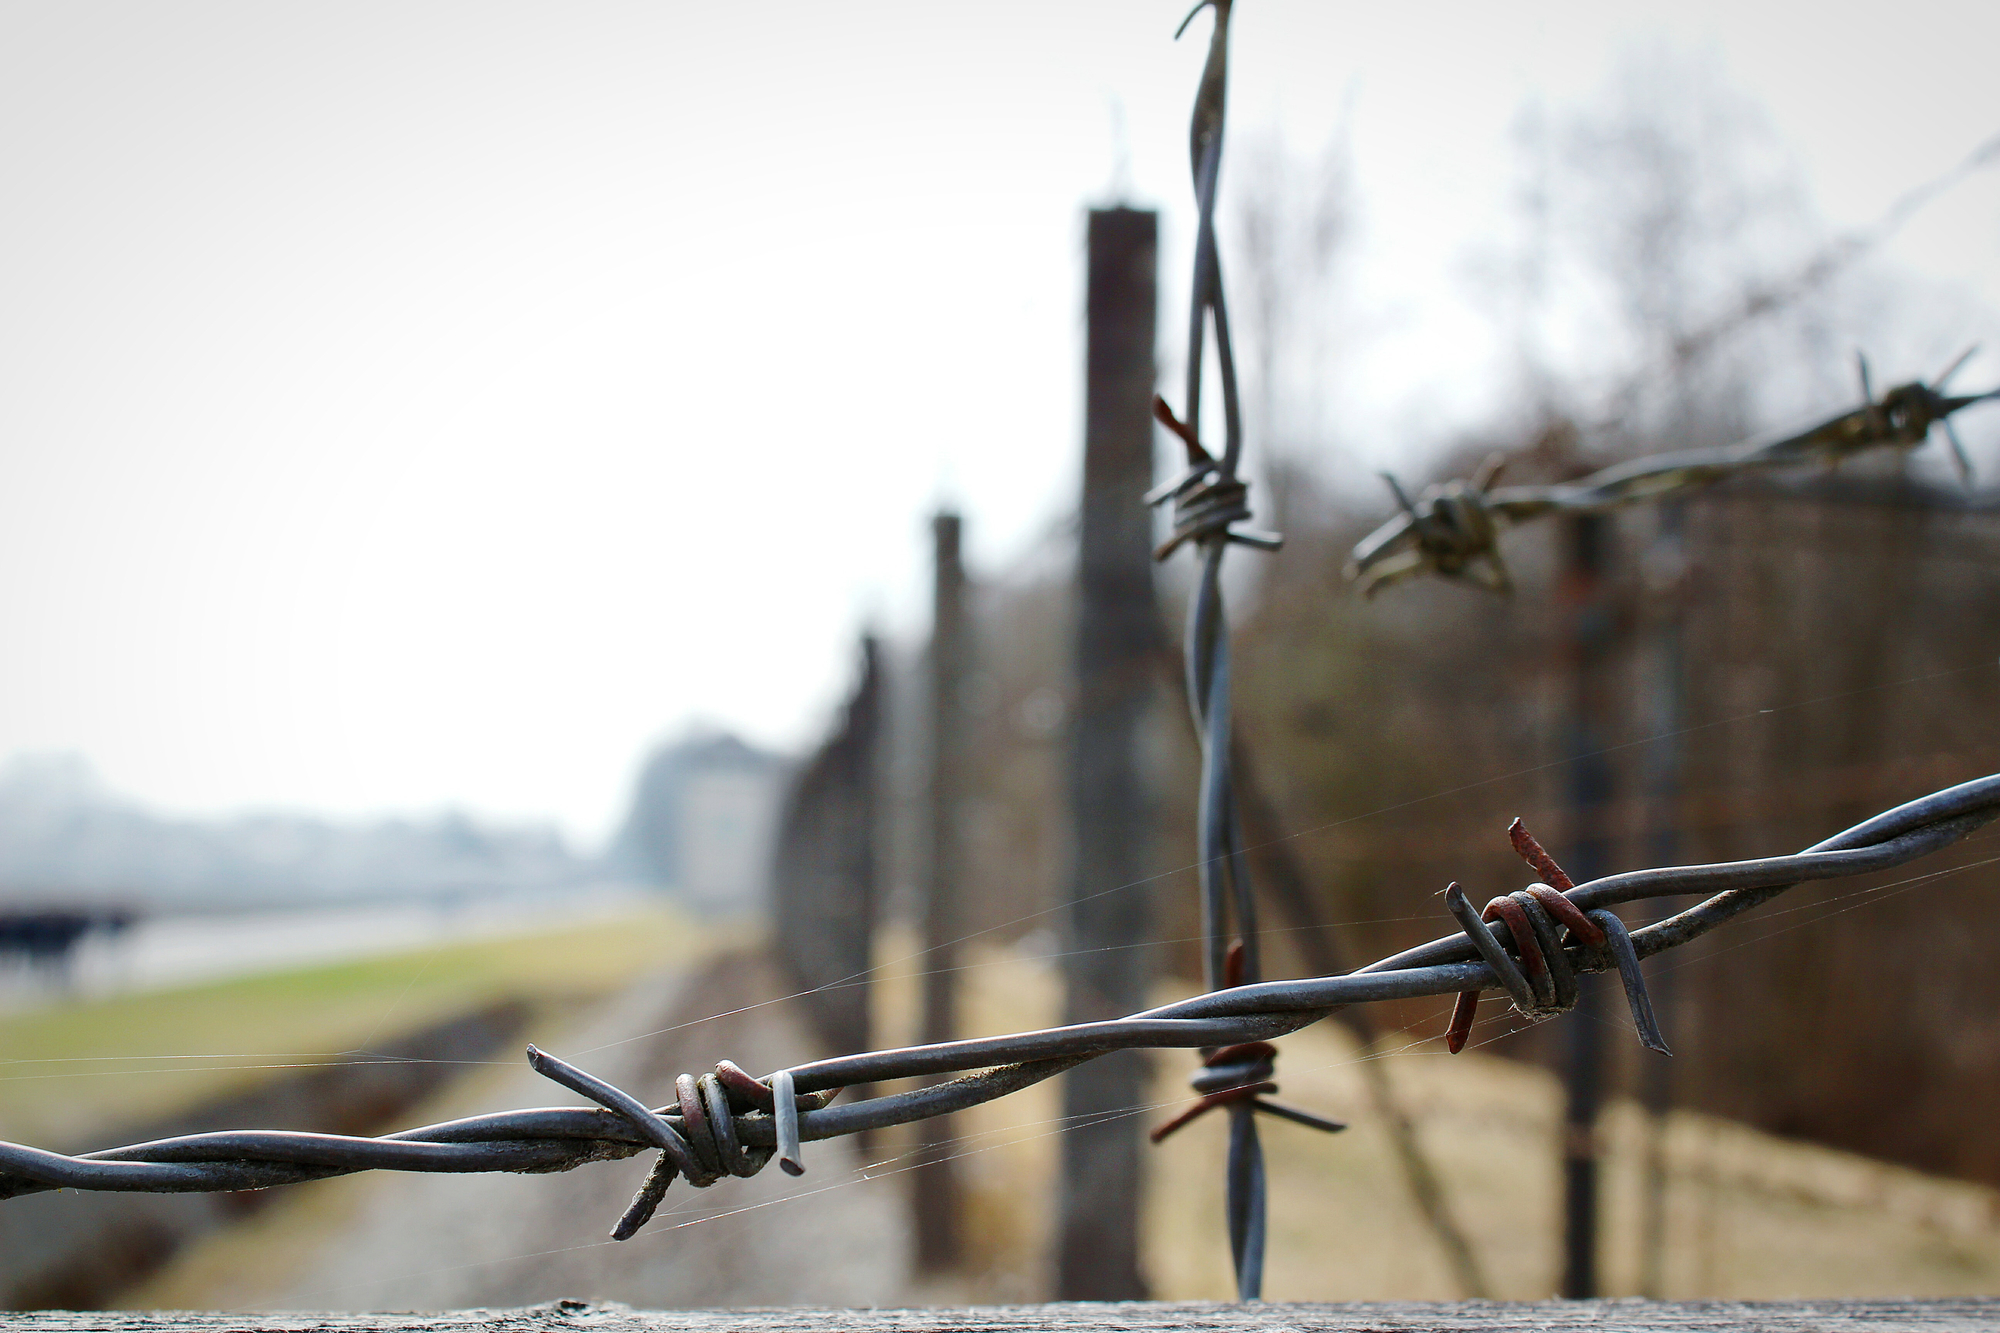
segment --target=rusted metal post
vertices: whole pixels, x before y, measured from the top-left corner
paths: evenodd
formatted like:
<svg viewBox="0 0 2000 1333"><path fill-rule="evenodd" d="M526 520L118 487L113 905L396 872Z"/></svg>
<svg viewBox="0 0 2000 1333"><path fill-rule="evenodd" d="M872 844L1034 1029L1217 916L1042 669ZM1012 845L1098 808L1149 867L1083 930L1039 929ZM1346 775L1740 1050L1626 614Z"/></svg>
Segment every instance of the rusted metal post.
<svg viewBox="0 0 2000 1333"><path fill-rule="evenodd" d="M1571 823L1565 867L1574 881L1583 884L1608 872L1609 850L1606 823L1614 783L1606 746L1614 695L1608 667L1618 625L1606 587L1615 533L1608 514L1579 514L1566 521L1563 539L1566 547L1561 596L1570 691L1566 743ZM1580 1000L1567 1023L1566 1102L1563 1143L1564 1209L1562 1296L1573 1299L1595 1297L1598 1287L1599 1115L1603 1098L1606 1009L1596 975L1580 976Z"/></svg>
<svg viewBox="0 0 2000 1333"><path fill-rule="evenodd" d="M1069 738L1068 781L1074 852L1065 965L1065 1023L1106 1020L1143 1009L1151 954L1141 946L1149 936L1152 804L1141 767L1141 735L1163 638L1155 602L1150 515L1144 499L1153 477L1151 401L1155 369L1157 215L1150 211L1117 208L1090 212L1088 234L1086 410L1077 618L1074 643L1075 711ZM1139 1260L1141 1120L1130 1112L1144 1103L1148 1058L1125 1050L1064 1075L1064 1125L1057 1206L1056 1295L1060 1300L1136 1300L1148 1295Z"/></svg>
<svg viewBox="0 0 2000 1333"><path fill-rule="evenodd" d="M966 773L965 684L970 661L961 543L962 525L958 514L943 511L934 518L934 626L929 658L928 734L930 763L923 893L922 1009L919 1038L926 1045L958 1037L956 968L963 931L959 895L963 879L961 823ZM941 1116L922 1122L911 1187L917 1268L932 1273L954 1267L963 1253L960 1199L953 1162L952 1117Z"/></svg>

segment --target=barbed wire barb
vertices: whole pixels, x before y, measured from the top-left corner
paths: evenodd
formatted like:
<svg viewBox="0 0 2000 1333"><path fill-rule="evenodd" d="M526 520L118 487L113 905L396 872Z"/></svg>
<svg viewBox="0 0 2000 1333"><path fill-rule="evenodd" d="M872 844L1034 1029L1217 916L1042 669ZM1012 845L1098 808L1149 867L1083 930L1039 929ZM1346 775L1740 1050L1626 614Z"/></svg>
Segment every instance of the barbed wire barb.
<svg viewBox="0 0 2000 1333"><path fill-rule="evenodd" d="M1930 385L1919 380L1895 386L1876 398L1865 354L1856 356L1863 403L1802 430L1719 447L1663 452L1612 465L1571 483L1494 487L1501 468L1490 458L1470 480L1453 480L1426 488L1414 501L1392 477L1389 484L1401 511L1355 545L1345 573L1369 596L1392 584L1427 573L1474 584L1504 594L1512 591L1498 543L1506 529L1550 515L1602 512L1630 505L1673 499L1739 475L1819 462L1831 465L1872 450L1919 448L1936 428L1944 435L1962 483L1973 484L1971 463L1950 419L1954 413L2000 396L2000 388L1964 395L1947 395L1945 385L1977 348L1958 356Z"/></svg>
<svg viewBox="0 0 2000 1333"><path fill-rule="evenodd" d="M1574 975L1616 969L1634 996L1640 960L1682 946L1801 883L1885 871L1938 851L2000 817L2000 773L1950 787L1896 807L1793 855L1725 863L1625 871L1563 890L1541 884L1514 896L1535 904L1526 934L1492 935L1456 894L1458 931L1347 974L1238 984L1119 1019L826 1058L756 1079L726 1060L701 1077L678 1076L674 1103L655 1108L551 1055L529 1047L532 1068L599 1104L588 1108L538 1108L476 1116L376 1137L265 1130L217 1131L70 1155L0 1141L0 1200L55 1189L167 1193L260 1189L370 1170L429 1172L556 1172L658 1149L662 1156L613 1234L623 1240L645 1224L677 1173L699 1187L757 1172L777 1154L798 1162L800 1144L899 1125L968 1108L1033 1085L1097 1056L1132 1048L1197 1049L1230 1054L1196 1077L1203 1097L1268 1083L1270 1042L1353 1004L1504 989L1524 1014L1539 1018L1573 1000ZM1231 1236L1249 1266L1261 1257L1253 1209L1263 1202L1256 1157L1237 1154L1238 1207ZM1610 909L1622 903L1690 894L1710 895L1693 907L1629 934ZM1263 1087L1220 1104L1238 1124L1261 1112L1328 1131L1339 1123L1271 1101ZM833 1105L842 1088L943 1073L961 1076L915 1089ZM1633 1001L1641 1041L1662 1048L1649 1013ZM1571 911L1599 925L1606 938L1595 944ZM1528 965L1527 939L1534 939L1539 964Z"/></svg>

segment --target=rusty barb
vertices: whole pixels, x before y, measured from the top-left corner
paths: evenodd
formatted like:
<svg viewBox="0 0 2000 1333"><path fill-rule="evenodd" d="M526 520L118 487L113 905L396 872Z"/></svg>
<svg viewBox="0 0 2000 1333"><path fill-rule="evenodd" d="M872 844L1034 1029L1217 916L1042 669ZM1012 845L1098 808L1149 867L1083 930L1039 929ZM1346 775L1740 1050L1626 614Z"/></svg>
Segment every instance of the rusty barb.
<svg viewBox="0 0 2000 1333"><path fill-rule="evenodd" d="M1277 1048L1268 1042L1239 1043L1206 1052L1201 1070L1189 1081L1198 1095L1194 1105L1151 1131L1150 1142L1157 1144L1210 1110L1222 1107L1242 1106L1327 1132L1344 1131L1347 1124L1268 1099L1279 1090L1274 1078ZM1239 941L1231 945L1225 982L1228 989L1243 984L1244 945Z"/></svg>
<svg viewBox="0 0 2000 1333"><path fill-rule="evenodd" d="M1538 1020L1570 1011L1578 1001L1580 989L1568 948L1589 952L1601 971L1606 952L1618 971L1642 1045L1663 1055L1671 1054L1659 1031L1631 938L1617 914L1603 908L1586 913L1568 895L1576 886L1517 817L1508 830L1514 849L1547 883L1534 883L1512 894L1492 899L1482 913L1475 914L1457 882L1447 886L1446 904L1483 960L1492 968L1520 1014ZM1459 992L1446 1036L1447 1050L1456 1055L1465 1045L1476 1017L1481 992L1474 988ZM1506 950L1487 923L1504 923L1515 947L1518 963Z"/></svg>
<svg viewBox="0 0 2000 1333"><path fill-rule="evenodd" d="M1247 501L1248 484L1236 477L1222 475L1221 464L1200 442L1193 427L1179 420L1165 399L1156 395L1153 404L1155 418L1185 444L1188 460L1186 471L1147 494L1146 503L1155 507L1171 499L1174 503L1172 534L1154 551L1155 560L1165 560L1185 543L1215 540L1237 543L1268 551L1280 550L1283 539L1279 534L1252 529L1233 529L1231 525L1253 516Z"/></svg>
<svg viewBox="0 0 2000 1333"><path fill-rule="evenodd" d="M1972 484L1971 463L1950 419L1954 412L2000 396L2000 388L1969 395L1948 395L1944 388L1977 348L1960 355L1929 384L1917 381L1897 386L1876 398L1866 357L1856 357L1863 404L1799 432L1727 446L1650 455L1608 467L1573 483L1494 488L1506 460L1501 454L1489 457L1470 481L1455 480L1428 488L1414 501L1394 477L1384 474L1401 512L1355 546L1346 573L1370 596L1383 587L1427 572L1466 582L1506 595L1513 586L1497 542L1505 529L1550 514L1595 512L1676 497L1739 474L1819 462L1832 468L1847 458L1876 449L1910 450L1923 444L1940 427L1962 482Z"/></svg>
<svg viewBox="0 0 2000 1333"><path fill-rule="evenodd" d="M794 1175L804 1170L800 1145L951 1113L1009 1094L1112 1051L1137 1048L1201 1049L1207 1056L1194 1082L1199 1102L1155 1134L1156 1139L1213 1108L1229 1112L1233 1145L1258 1111L1325 1130L1339 1123L1271 1101L1275 1041L1353 1004L1458 993L1452 1031L1461 1045L1479 991L1502 989L1524 1014L1538 1018L1572 1004L1578 974L1618 970L1642 1041L1663 1051L1639 975L1639 960L1689 942L1799 883L1889 870L1941 849L2000 816L2000 774L1912 800L1793 855L1729 863L1628 871L1574 886L1516 821L1512 841L1542 880L1474 914L1455 884L1446 896L1459 930L1349 974L1262 982L1224 975L1224 988L1121 1019L829 1058L755 1078L726 1060L704 1075L674 1079L672 1101L660 1108L531 1046L533 1069L596 1105L494 1113L373 1137L248 1129L194 1134L72 1156L0 1142L0 1199L57 1189L169 1193L258 1189L374 1169L427 1172L554 1172L656 1150L660 1155L612 1235L624 1240L645 1225L677 1177L699 1187L754 1174L774 1159ZM1629 934L1611 909L1619 903L1694 893L1710 895L1695 906ZM835 1105L842 1088L942 1074L960 1077ZM1238 1255L1261 1263L1261 1235L1246 1210L1230 1215ZM1232 1152L1232 1182L1259 1159ZM1234 1192L1241 1201L1262 1202L1248 1181Z"/></svg>

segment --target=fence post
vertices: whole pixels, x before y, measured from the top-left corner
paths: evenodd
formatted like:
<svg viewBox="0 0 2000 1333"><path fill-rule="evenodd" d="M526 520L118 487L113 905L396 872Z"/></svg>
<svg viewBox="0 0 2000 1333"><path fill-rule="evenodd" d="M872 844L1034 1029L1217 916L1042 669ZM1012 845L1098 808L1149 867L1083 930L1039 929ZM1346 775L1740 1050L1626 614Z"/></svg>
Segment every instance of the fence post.
<svg viewBox="0 0 2000 1333"><path fill-rule="evenodd" d="M771 872L773 931L778 958L827 1049L835 1054L870 1048L873 1044L870 1017L872 988L871 959L876 909L879 765L885 691L879 644L872 634L862 636L859 679L832 734L790 780L774 845ZM866 1137L857 1141L857 1149L867 1152Z"/></svg>
<svg viewBox="0 0 2000 1333"><path fill-rule="evenodd" d="M1562 537L1566 547L1561 592L1570 693L1566 741L1571 827L1565 868L1574 882L1583 883L1607 873L1609 859L1606 823L1614 779L1605 749L1616 689L1608 670L1617 631L1616 613L1606 589L1615 532L1609 515L1586 513L1568 519ZM1580 976L1580 999L1567 1025L1566 1102L1563 1143L1564 1213L1562 1296L1575 1300L1597 1295L1599 1114L1603 1098L1605 1010L1599 976Z"/></svg>
<svg viewBox="0 0 2000 1333"><path fill-rule="evenodd" d="M1143 498L1153 479L1152 410L1155 364L1157 215L1149 211L1115 208L1090 212L1088 235L1086 410L1077 617L1074 645L1075 711L1068 752L1068 786L1074 849L1065 964L1065 1022L1113 1019L1145 1008L1151 894L1146 886L1153 819L1138 750L1163 638L1155 606L1150 515ZM1148 1057L1136 1050L1116 1052L1064 1075L1055 1295L1061 1300L1144 1300L1147 1291L1139 1260L1141 1122L1131 1111L1144 1103Z"/></svg>
<svg viewBox="0 0 2000 1333"><path fill-rule="evenodd" d="M1647 556L1649 599L1659 608L1652 635L1649 728L1655 738L1648 751L1647 782L1648 865L1675 865L1681 856L1678 835L1683 729L1685 722L1686 635L1688 563L1685 502L1671 501L1659 507L1655 535ZM1672 1061L1649 1057L1642 1061L1638 1095L1647 1112L1645 1159L1642 1169L1640 1235L1640 1294L1659 1300L1665 1287L1668 1188L1665 1139L1673 1100ZM1648 979L1655 1015L1669 1034L1674 1030L1674 969L1662 968ZM1650 915L1655 922L1678 911L1683 900L1667 897L1656 902Z"/></svg>
<svg viewBox="0 0 2000 1333"><path fill-rule="evenodd" d="M943 511L934 517L934 625L929 660L928 736L930 765L927 818L928 835L922 887L925 952L921 955L922 1005L919 1038L924 1045L948 1041L958 1036L956 967L963 928L959 900L962 887L961 821L965 784L965 685L969 655L960 516ZM920 1271L937 1272L955 1267L962 1253L960 1197L952 1160L952 1117L940 1116L921 1122L912 1185L916 1262Z"/></svg>

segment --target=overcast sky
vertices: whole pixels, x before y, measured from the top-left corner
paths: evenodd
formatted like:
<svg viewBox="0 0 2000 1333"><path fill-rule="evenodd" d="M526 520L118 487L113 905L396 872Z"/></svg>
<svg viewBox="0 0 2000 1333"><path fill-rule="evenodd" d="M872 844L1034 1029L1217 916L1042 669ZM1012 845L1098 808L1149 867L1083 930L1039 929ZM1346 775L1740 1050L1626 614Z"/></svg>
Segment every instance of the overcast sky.
<svg viewBox="0 0 2000 1333"><path fill-rule="evenodd" d="M1133 200L1164 209L1163 359L1171 361L1188 240L1184 128L1208 22L1173 44L1181 0L1017 0L1005 5L563 3L439 0L321 3L9 2L0 11L0 508L0 752L81 751L116 789L178 812L281 805L349 814L462 807L486 816L554 818L586 845L608 831L645 747L699 716L784 747L812 739L844 685L860 624L919 625L927 511L944 496L964 507L976 562L1017 560L1061 512L1078 471L1081 210L1107 199L1122 159ZM1231 133L1278 134L1306 154L1346 127L1361 210L1350 300L1371 334L1337 381L1352 450L1401 461L1477 415L1495 393L1493 332L1464 290L1465 256L1501 224L1509 185L1508 125L1528 97L1558 108L1600 89L1630 50L1662 42L1706 55L1763 104L1833 224L1859 226L2000 129L1990 76L2000 5L1911 4L1867 22L1795 3L1363 5L1239 0ZM1894 263L2000 308L2000 187L1981 177L1932 206L1890 245Z"/></svg>

